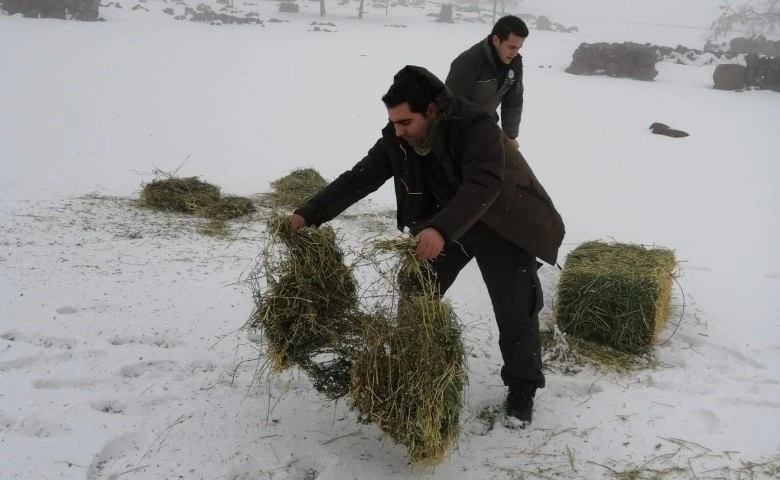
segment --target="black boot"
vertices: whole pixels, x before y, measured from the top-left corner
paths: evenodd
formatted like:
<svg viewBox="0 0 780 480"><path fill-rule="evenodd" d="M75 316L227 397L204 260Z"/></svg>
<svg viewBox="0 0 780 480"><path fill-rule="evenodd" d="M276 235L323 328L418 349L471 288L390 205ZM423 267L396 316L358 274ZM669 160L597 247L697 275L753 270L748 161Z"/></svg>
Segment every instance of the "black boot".
<svg viewBox="0 0 780 480"><path fill-rule="evenodd" d="M510 386L506 401L506 413L507 417L513 417L526 424L530 424L532 419L532 413L536 387L532 385L519 385L515 386Z"/></svg>

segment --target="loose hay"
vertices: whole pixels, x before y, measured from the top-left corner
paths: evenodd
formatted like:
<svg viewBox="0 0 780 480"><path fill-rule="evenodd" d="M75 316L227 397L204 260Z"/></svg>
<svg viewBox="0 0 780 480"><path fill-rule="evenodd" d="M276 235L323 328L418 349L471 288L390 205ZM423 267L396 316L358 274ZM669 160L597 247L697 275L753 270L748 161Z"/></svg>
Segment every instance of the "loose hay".
<svg viewBox="0 0 780 480"><path fill-rule="evenodd" d="M280 257L266 256L261 275L266 280L267 289L256 283L254 288L255 309L245 327L251 331L262 330L267 346L272 369L278 372L297 364L308 372L323 393L336 397L346 394L349 382L347 373L351 365L350 358L357 342L360 324L355 313L358 305L357 286L351 268L344 264L342 250L337 246L335 232L329 227L300 229L296 235L291 235L286 217L275 215L267 222L272 241L283 244L285 250ZM332 356L326 362L318 362L313 360L319 355Z"/></svg>
<svg viewBox="0 0 780 480"><path fill-rule="evenodd" d="M303 168L294 170L289 174L270 183L274 190L269 196L272 205L281 208L285 207L294 208L299 206L304 203L329 184L314 168Z"/></svg>
<svg viewBox="0 0 780 480"><path fill-rule="evenodd" d="M197 212L206 218L224 221L247 215L256 211L256 208L250 199L244 197L234 196L224 196L211 203L207 204Z"/></svg>
<svg viewBox="0 0 780 480"><path fill-rule="evenodd" d="M420 263L414 256L414 241L410 239L404 241L390 241L377 244L377 250L394 250L402 259L399 269L399 287L405 282L414 281L417 288L412 291L398 292L398 305L394 320L380 313L364 326L364 346L353 366L350 393L350 404L364 418L374 422L395 441L406 446L412 460L427 463L436 463L442 460L459 436L459 414L462 407L462 394L465 381L465 352L457 319L451 306L440 299L427 264Z"/></svg>
<svg viewBox="0 0 780 480"><path fill-rule="evenodd" d="M583 243L569 254L559 282L556 310L556 318L559 328L570 336L612 347L623 352L638 354L648 352L664 325L670 309L671 287L676 262L673 251L662 248L647 248L637 245L594 241Z"/></svg>
<svg viewBox="0 0 780 480"><path fill-rule="evenodd" d="M333 399L349 394L349 404L362 420L375 422L383 432L406 447L413 461L435 463L443 459L459 436L459 417L465 380L465 352L458 323L451 306L440 299L426 264L421 264L414 256L415 243L411 238L381 242L362 258L371 258L380 252L400 257L389 293L392 307L388 308L388 297L372 298L381 301L370 314L362 312L352 268L344 265L342 251L337 247L335 234L330 227L300 229L296 235L289 235L289 225L284 217L276 216L269 221L269 230L275 242L265 250L263 266L256 279L265 279L267 287L254 286L255 310L244 328L262 331L273 370L278 371L297 365L307 372L317 390ZM285 248L275 260L272 253L280 243ZM401 285L413 286L401 293Z"/></svg>
<svg viewBox="0 0 780 480"><path fill-rule="evenodd" d="M143 187L141 194L140 205L146 207L164 211L173 211L203 216L210 220L200 231L206 234L223 236L227 234L226 221L232 219L252 213L256 210L251 200L243 197L233 196L221 196L219 187L200 180L196 177L180 178L164 174L166 178L154 180Z"/></svg>
<svg viewBox="0 0 780 480"><path fill-rule="evenodd" d="M541 330L543 358L546 368L567 373L575 373L579 370L571 369L572 365L592 364L604 370L621 374L628 374L640 369L656 367L657 363L651 355L644 354L639 355L623 352L602 344L567 335L555 329Z"/></svg>
<svg viewBox="0 0 780 480"><path fill-rule="evenodd" d="M220 199L220 189L216 186L202 181L195 177L173 178L156 179L144 186L141 193L141 205L147 207L159 210L187 213L195 213Z"/></svg>

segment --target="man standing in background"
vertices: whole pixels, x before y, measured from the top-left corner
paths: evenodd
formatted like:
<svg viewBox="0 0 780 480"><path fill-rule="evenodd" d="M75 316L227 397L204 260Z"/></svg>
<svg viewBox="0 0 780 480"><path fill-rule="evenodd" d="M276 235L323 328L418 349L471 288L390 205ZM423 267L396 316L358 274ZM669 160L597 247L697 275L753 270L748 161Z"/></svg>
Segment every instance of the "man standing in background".
<svg viewBox="0 0 780 480"><path fill-rule="evenodd" d="M499 118L497 108L501 106L501 125L504 132L510 139L515 148L519 147L517 140L523 104L522 57L519 52L529 34L528 28L523 19L510 15L498 19L489 36L462 53L452 62L445 84L454 94L477 104L486 111L498 122Z"/></svg>

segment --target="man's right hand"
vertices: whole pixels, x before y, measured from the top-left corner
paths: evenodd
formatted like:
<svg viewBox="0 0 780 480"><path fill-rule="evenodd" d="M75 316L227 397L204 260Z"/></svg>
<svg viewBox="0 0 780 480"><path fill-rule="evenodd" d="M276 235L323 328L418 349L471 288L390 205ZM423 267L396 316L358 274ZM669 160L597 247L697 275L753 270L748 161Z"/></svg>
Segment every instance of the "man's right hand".
<svg viewBox="0 0 780 480"><path fill-rule="evenodd" d="M287 219L290 226L290 234L295 235L300 228L306 226L307 222L303 216L296 214L291 214Z"/></svg>

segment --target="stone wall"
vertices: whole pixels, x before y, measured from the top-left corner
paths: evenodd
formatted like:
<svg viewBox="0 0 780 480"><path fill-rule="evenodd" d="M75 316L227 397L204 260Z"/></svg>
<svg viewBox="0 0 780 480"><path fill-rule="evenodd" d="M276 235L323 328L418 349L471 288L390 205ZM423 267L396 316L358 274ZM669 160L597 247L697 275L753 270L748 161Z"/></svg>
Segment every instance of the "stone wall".
<svg viewBox="0 0 780 480"><path fill-rule="evenodd" d="M100 18L98 11L100 0L2 0L2 8L5 13L12 15L20 13L25 17L32 18L47 18L74 19L86 21L96 21Z"/></svg>

